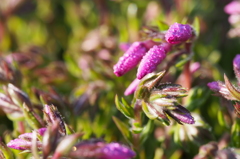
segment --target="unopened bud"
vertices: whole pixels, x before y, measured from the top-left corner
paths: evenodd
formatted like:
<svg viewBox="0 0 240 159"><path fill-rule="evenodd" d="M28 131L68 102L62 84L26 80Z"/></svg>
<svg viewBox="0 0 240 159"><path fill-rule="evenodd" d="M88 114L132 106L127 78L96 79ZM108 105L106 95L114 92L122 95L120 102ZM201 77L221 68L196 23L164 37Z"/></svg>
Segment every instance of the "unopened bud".
<svg viewBox="0 0 240 159"><path fill-rule="evenodd" d="M165 83L158 85L152 92L152 94L157 94L162 97L166 97L170 98L172 97L177 98L181 98L187 96L187 90L180 85L176 84L166 83Z"/></svg>
<svg viewBox="0 0 240 159"><path fill-rule="evenodd" d="M191 26L187 24L183 24L175 23L172 25L171 25L167 32L165 36L165 39L168 43L173 44L178 44L186 41L192 37L192 31L193 33Z"/></svg>
<svg viewBox="0 0 240 159"><path fill-rule="evenodd" d="M32 141L33 137L33 133L25 133L20 135L19 134L18 138L28 141ZM47 128L41 128L37 130L37 133L41 136L43 136Z"/></svg>
<svg viewBox="0 0 240 159"><path fill-rule="evenodd" d="M56 107L52 105L51 106L49 105L45 105L43 112L44 112L46 119L48 124L52 124L57 122L61 122L59 124L59 131L64 137L66 134L65 123L62 116L58 110L57 107Z"/></svg>
<svg viewBox="0 0 240 159"><path fill-rule="evenodd" d="M13 139L15 140L11 140L7 145L8 147L19 150L30 150L32 145L32 142L31 141L27 141L22 139ZM37 145L38 149L41 149L42 147L42 143L38 141L37 140Z"/></svg>
<svg viewBox="0 0 240 159"><path fill-rule="evenodd" d="M233 66L236 77L238 81L239 84L240 82L240 54L239 54L237 55L236 55L233 61Z"/></svg>
<svg viewBox="0 0 240 159"><path fill-rule="evenodd" d="M128 87L125 91L124 94L126 96L133 94L137 88L137 87L140 82L140 80L139 79L135 79Z"/></svg>
<svg viewBox="0 0 240 159"><path fill-rule="evenodd" d="M132 69L139 63L142 58L146 53L147 52L147 48L145 46L142 42L134 42L130 47L119 60L117 64L113 66L114 72L114 74L117 76L121 76L128 72L128 71Z"/></svg>
<svg viewBox="0 0 240 159"><path fill-rule="evenodd" d="M165 110L166 113L176 121L180 124L184 123L187 124L193 124L195 123L194 119L191 115L189 111L187 109L180 105L178 105L174 107L176 109L170 110Z"/></svg>
<svg viewBox="0 0 240 159"><path fill-rule="evenodd" d="M171 48L169 44L165 43L164 44L158 45L153 46L146 54L141 61L139 67L138 66L137 77L138 79L142 79L145 75L152 72L156 70L157 66L165 59L167 53L170 49Z"/></svg>
<svg viewBox="0 0 240 159"><path fill-rule="evenodd" d="M13 102L17 105L21 107L22 107L23 103L25 103L28 108L31 109L32 107L31 103L29 99L29 98L26 93L25 93L21 90L12 84L8 84L7 90Z"/></svg>
<svg viewBox="0 0 240 159"><path fill-rule="evenodd" d="M103 159L128 159L132 158L136 156L136 153L129 148L123 145L121 145L118 143L110 143L108 144L107 144L103 147L100 149L101 155L99 157Z"/></svg>
<svg viewBox="0 0 240 159"><path fill-rule="evenodd" d="M219 95L220 95L229 100L238 100L233 96L232 95L228 89L227 89L226 85L222 82L218 81L219 82L213 81L215 82L211 82L206 85L213 91Z"/></svg>

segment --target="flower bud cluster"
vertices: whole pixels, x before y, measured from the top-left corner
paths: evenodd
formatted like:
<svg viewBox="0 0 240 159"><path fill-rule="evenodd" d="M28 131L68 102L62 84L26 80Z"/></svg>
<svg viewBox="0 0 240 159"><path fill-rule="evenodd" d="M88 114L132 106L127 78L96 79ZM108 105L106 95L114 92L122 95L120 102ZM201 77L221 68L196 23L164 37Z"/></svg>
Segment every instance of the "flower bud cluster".
<svg viewBox="0 0 240 159"><path fill-rule="evenodd" d="M160 83L161 80L165 72L161 72L158 74L150 74L142 79L136 90L135 94L135 98L142 101L143 106L143 110L148 117L152 118L157 118L162 121L166 124L168 125L170 121L169 121L168 117L172 118L180 124L186 123L187 124L194 124L195 122L189 111L178 103L178 99L187 96L187 90L180 85L176 84L166 83Z"/></svg>
<svg viewBox="0 0 240 159"><path fill-rule="evenodd" d="M172 51L172 45L179 44L186 42L192 38L194 36L192 27L191 26L187 24L182 24L176 23L172 25L171 25L167 32L165 33L160 32L161 34L165 34L165 36L166 37L162 36L161 37L162 42L161 43L150 40L142 42L134 42L131 46L127 44L120 45L121 49L126 51L122 57L119 60L116 65L115 64L113 68L115 76L121 76L123 75L135 67L140 63L139 68L138 66L137 77L138 79L142 79L143 77L149 73L154 72L157 68L157 67L165 58L167 53L171 51Z"/></svg>

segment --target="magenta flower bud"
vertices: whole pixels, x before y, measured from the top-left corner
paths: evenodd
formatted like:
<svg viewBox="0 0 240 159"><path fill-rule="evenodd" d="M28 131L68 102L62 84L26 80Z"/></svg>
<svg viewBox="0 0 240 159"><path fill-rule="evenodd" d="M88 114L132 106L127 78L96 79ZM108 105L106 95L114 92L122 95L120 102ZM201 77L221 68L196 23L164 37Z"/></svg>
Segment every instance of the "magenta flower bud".
<svg viewBox="0 0 240 159"><path fill-rule="evenodd" d="M233 65L235 74L239 84L240 82L240 54L239 54L237 55L236 55L233 61Z"/></svg>
<svg viewBox="0 0 240 159"><path fill-rule="evenodd" d="M48 128L41 128L37 130L40 135L43 136L47 129Z"/></svg>
<svg viewBox="0 0 240 159"><path fill-rule="evenodd" d="M128 87L125 91L124 94L126 96L130 95L134 93L137 87L140 82L140 80L136 78Z"/></svg>
<svg viewBox="0 0 240 159"><path fill-rule="evenodd" d="M142 79L143 77L149 73L150 73L156 70L157 66L165 59L167 53L170 49L171 48L170 44L164 43L160 45L156 45L151 48L143 58L140 63L139 68L138 66L137 77L138 79Z"/></svg>
<svg viewBox="0 0 240 159"><path fill-rule="evenodd" d="M18 138L28 141L32 141L33 137L33 133L25 133L20 135L19 134ZM39 135L43 136L47 128L41 128L36 131L40 134Z"/></svg>
<svg viewBox="0 0 240 159"><path fill-rule="evenodd" d="M190 25L186 24L184 24L174 23L174 24L170 26L170 27L165 35L165 39L168 43L173 44L178 44L186 41L192 37L193 36L192 33L192 29Z"/></svg>
<svg viewBox="0 0 240 159"><path fill-rule="evenodd" d="M240 14L240 1L233 1L231 2L224 7L224 11L228 14Z"/></svg>
<svg viewBox="0 0 240 159"><path fill-rule="evenodd" d="M128 72L128 71L132 69L139 63L142 58L146 53L147 52L147 48L145 46L142 42L134 42L131 46L124 54L119 60L117 64L113 66L114 72L114 74L117 76L121 76Z"/></svg>
<svg viewBox="0 0 240 159"><path fill-rule="evenodd" d="M179 123L181 124L184 123L189 124L193 124L195 123L194 119L191 115L189 111L187 109L180 105L176 105L178 106L175 106L173 110L166 110L165 112L171 117Z"/></svg>
<svg viewBox="0 0 240 159"><path fill-rule="evenodd" d="M19 150L30 150L32 145L32 142L31 141L27 141L22 139L13 139L15 140L11 140L7 145L8 147ZM37 142L37 146L40 150L42 146L42 143L38 141Z"/></svg>
<svg viewBox="0 0 240 159"><path fill-rule="evenodd" d="M133 151L127 147L123 145L121 145L118 143L110 143L100 149L101 153L102 154L100 158L103 159L129 159L135 157L135 155L136 155L134 151Z"/></svg>
<svg viewBox="0 0 240 159"><path fill-rule="evenodd" d="M217 95L220 95L229 100L237 100L230 92L227 88L225 84L224 83L219 81L220 82L215 81L213 82L211 82L206 85L213 91L217 93Z"/></svg>

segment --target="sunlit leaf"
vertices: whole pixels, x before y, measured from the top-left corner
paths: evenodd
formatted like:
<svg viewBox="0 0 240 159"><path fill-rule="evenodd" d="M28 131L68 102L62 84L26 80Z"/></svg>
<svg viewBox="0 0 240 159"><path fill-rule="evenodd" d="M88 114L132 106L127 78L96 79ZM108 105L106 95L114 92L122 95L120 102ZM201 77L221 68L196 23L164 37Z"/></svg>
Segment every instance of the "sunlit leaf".
<svg viewBox="0 0 240 159"><path fill-rule="evenodd" d="M116 117L115 116L111 117L113 118L113 120L118 128L121 132L125 139L126 139L130 144L132 140L132 136L128 126Z"/></svg>

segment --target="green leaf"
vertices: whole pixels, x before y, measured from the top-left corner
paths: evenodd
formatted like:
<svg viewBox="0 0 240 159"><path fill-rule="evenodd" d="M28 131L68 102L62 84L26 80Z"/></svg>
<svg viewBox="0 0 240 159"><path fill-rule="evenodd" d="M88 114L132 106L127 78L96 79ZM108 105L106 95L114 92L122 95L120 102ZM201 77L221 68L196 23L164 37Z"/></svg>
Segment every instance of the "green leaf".
<svg viewBox="0 0 240 159"><path fill-rule="evenodd" d="M188 152L189 152L189 138L186 133L183 127L184 127L184 126L177 124L179 125L176 125L173 129L173 139L175 143L182 147L184 147L184 150Z"/></svg>
<svg viewBox="0 0 240 159"><path fill-rule="evenodd" d="M200 22L198 17L195 17L193 23L193 27L195 31L196 37L198 37L200 32Z"/></svg>
<svg viewBox="0 0 240 159"><path fill-rule="evenodd" d="M18 154L22 154L31 153L31 150L25 150L23 151L22 151Z"/></svg>
<svg viewBox="0 0 240 159"><path fill-rule="evenodd" d="M188 18L186 17L184 17L181 22L181 24L187 24Z"/></svg>
<svg viewBox="0 0 240 159"><path fill-rule="evenodd" d="M74 134L75 133L73 129L68 125L65 123L64 123L66 131L66 134L69 135Z"/></svg>
<svg viewBox="0 0 240 159"><path fill-rule="evenodd" d="M132 128L132 132L136 134L138 134L142 132L143 128L142 128L140 123L138 122L134 122L133 125L135 127Z"/></svg>
<svg viewBox="0 0 240 159"><path fill-rule="evenodd" d="M167 126L168 126L170 125L170 121L167 116L164 118L160 117L156 118L163 124Z"/></svg>
<svg viewBox="0 0 240 159"><path fill-rule="evenodd" d="M144 126L141 134L140 135L140 143L142 144L146 141L149 136L149 134L153 131L154 127L154 121L152 120L148 120L148 123Z"/></svg>
<svg viewBox="0 0 240 159"><path fill-rule="evenodd" d="M168 24L162 21L158 21L157 25L158 25L159 30L162 31L168 30L169 26Z"/></svg>
<svg viewBox="0 0 240 159"><path fill-rule="evenodd" d="M37 120L32 111L34 110L29 110L29 109L25 104L24 102L23 104L23 111L25 118L25 119L31 128L35 129L39 129L39 128L43 127L39 121Z"/></svg>
<svg viewBox="0 0 240 159"><path fill-rule="evenodd" d="M2 153L4 156L2 156L6 159L14 159L13 154L9 148L2 142L0 140L0 158Z"/></svg>
<svg viewBox="0 0 240 159"><path fill-rule="evenodd" d="M115 103L118 110L121 111L122 114L126 116L126 117L130 119L134 118L134 113L133 108L129 105L127 103L123 97L122 100L123 103L120 102L117 95L115 97Z"/></svg>
<svg viewBox="0 0 240 159"><path fill-rule="evenodd" d="M197 108L198 108L204 104L209 97L211 93L211 91L206 87L195 87L191 89L188 93L187 101L186 102L186 106L189 111L192 111L196 109Z"/></svg>
<svg viewBox="0 0 240 159"><path fill-rule="evenodd" d="M225 121L223 112L220 110L218 110L218 114L217 114L219 125L220 125L226 128L227 126L228 128L226 121Z"/></svg>
<svg viewBox="0 0 240 159"><path fill-rule="evenodd" d="M190 55L186 57L186 55L183 55L181 59L175 64L175 67L179 68L180 67L181 67L186 64L186 63L192 59L193 54L190 54Z"/></svg>
<svg viewBox="0 0 240 159"><path fill-rule="evenodd" d="M142 105L142 109L147 117L150 119L152 119L152 120L157 118L159 116L155 113L151 112L150 113L147 105L143 100Z"/></svg>
<svg viewBox="0 0 240 159"><path fill-rule="evenodd" d="M113 118L113 120L118 128L121 132L125 139L130 143L131 143L132 139L132 135L130 131L129 132L129 127L124 123L116 117L115 116L111 117Z"/></svg>
<svg viewBox="0 0 240 159"><path fill-rule="evenodd" d="M240 119L238 118L236 118L234 123L232 127L231 134L231 143L233 147L235 147L239 148L240 146Z"/></svg>

